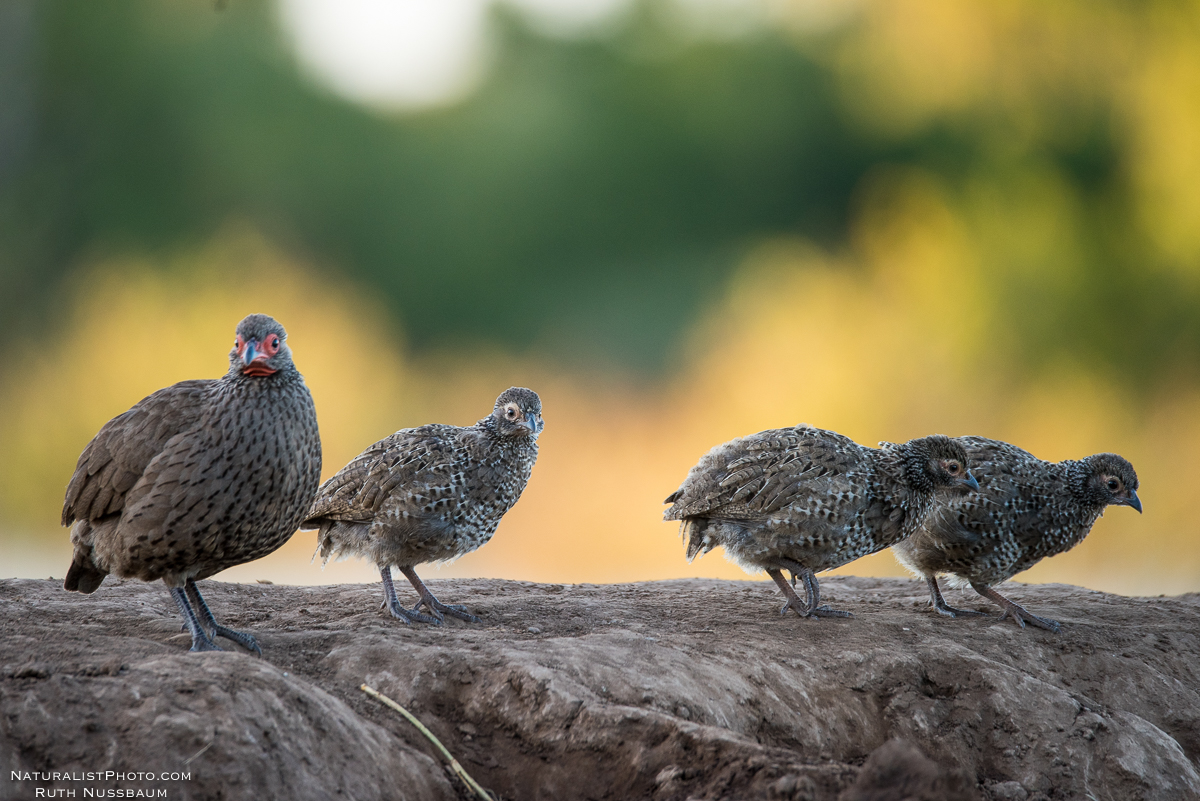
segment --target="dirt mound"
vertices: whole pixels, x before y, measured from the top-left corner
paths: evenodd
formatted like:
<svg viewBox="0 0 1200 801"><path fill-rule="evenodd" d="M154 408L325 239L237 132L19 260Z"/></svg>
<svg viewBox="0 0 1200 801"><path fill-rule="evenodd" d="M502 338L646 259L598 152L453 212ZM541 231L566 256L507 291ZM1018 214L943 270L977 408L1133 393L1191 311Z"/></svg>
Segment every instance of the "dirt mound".
<svg viewBox="0 0 1200 801"><path fill-rule="evenodd" d="M405 626L379 611L380 586L292 587L209 583L205 593L219 619L257 635L266 659L240 653L191 654L170 598L160 585L110 581L90 598L66 593L54 581L0 580L0 798L33 798L35 789L139 789L179 798L466 798L427 743L405 720L357 690L364 681L408 707L437 734L476 779L504 799L839 799L843 800L1200 799L1200 596L1134 600L1060 585L1007 587L1014 600L1064 623L1060 636L991 619L946 620L929 612L921 583L896 579L828 578L821 584L828 602L856 613L854 620L805 620L777 615L780 599L770 583L692 580L601 586L562 586L486 580L433 581L430 587L444 600L465 603L484 620L475 625L449 620L444 628ZM963 594L950 603L986 609Z"/></svg>

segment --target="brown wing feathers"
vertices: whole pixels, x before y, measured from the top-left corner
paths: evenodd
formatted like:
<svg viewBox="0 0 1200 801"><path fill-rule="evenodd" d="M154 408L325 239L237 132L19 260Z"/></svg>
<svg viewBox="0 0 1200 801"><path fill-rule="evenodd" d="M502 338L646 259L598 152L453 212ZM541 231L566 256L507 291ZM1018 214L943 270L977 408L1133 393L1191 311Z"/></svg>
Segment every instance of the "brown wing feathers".
<svg viewBox="0 0 1200 801"><path fill-rule="evenodd" d="M96 520L124 509L125 496L141 477L147 466L175 434L195 424L213 380L190 380L155 392L124 413L109 421L83 451L68 486L62 516L62 525L69 525L76 520Z"/></svg>

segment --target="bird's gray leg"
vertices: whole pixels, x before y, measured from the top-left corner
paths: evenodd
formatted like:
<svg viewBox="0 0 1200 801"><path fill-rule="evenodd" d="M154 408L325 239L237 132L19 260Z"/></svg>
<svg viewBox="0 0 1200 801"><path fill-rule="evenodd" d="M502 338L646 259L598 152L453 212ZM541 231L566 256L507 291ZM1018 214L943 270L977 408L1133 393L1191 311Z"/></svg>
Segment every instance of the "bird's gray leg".
<svg viewBox="0 0 1200 801"><path fill-rule="evenodd" d="M204 626L213 631L213 637L223 637L237 643L248 650L254 652L261 657L262 652L255 638L250 634L234 630L217 623L206 603L202 597L193 579L188 579L185 585L187 596L195 607L200 621Z"/></svg>
<svg viewBox="0 0 1200 801"><path fill-rule="evenodd" d="M194 652L207 651L221 651L204 630L189 603L186 591L181 587L170 587L170 592L182 614L186 625L192 636L192 646L190 650Z"/></svg>
<svg viewBox="0 0 1200 801"><path fill-rule="evenodd" d="M777 559L778 569L787 570L791 573L791 585L794 589L798 578L804 577L804 581L803 585L806 593L806 603L804 612L805 616L814 605L813 586L808 580L807 576L811 576L811 571L793 560L787 559Z"/></svg>
<svg viewBox="0 0 1200 801"><path fill-rule="evenodd" d="M798 576L803 583L806 591L807 605L805 615L819 617L838 617L851 618L853 614L845 611L833 609L827 606L819 606L820 595L818 582L812 570L790 559L781 559L780 565L791 572L793 577L793 583Z"/></svg>
<svg viewBox="0 0 1200 801"><path fill-rule="evenodd" d="M935 576L927 576L926 582L930 592L933 609L939 614L953 618L964 616L988 616L983 612L972 610L955 608L946 604Z"/></svg>
<svg viewBox="0 0 1200 801"><path fill-rule="evenodd" d="M389 566L381 568L381 574L384 591L384 604L393 617L405 623L416 622L421 622L437 626L443 625L441 619L420 613L414 610L410 611L399 602L396 595Z"/></svg>
<svg viewBox="0 0 1200 801"><path fill-rule="evenodd" d="M972 587L981 595L1001 606L1003 611L999 619L1010 617L1024 630L1026 622L1057 634L1061 628L1059 623L1051 619L1039 617L1030 613L1019 605L1004 597L990 587L973 583Z"/></svg>
<svg viewBox="0 0 1200 801"><path fill-rule="evenodd" d="M784 616L789 608L793 609L800 617L808 617L807 604L803 603L797 595L792 587L784 577L778 568L768 568L766 571L779 587L783 593L786 599L784 606L780 609L780 614Z"/></svg>
<svg viewBox="0 0 1200 801"><path fill-rule="evenodd" d="M432 614L440 618L445 613L468 622L479 622L480 618L469 613L463 605L445 605L437 599L416 574L414 568L410 566L405 566L399 568L422 597L413 608L414 612L420 609L422 605L426 606Z"/></svg>

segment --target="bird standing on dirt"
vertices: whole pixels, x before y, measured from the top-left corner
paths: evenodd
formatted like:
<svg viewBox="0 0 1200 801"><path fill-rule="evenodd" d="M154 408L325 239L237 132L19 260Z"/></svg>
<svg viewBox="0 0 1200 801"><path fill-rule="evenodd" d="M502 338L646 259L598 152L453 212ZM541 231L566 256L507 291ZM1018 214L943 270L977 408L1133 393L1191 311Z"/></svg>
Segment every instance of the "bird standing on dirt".
<svg viewBox="0 0 1200 801"><path fill-rule="evenodd" d="M979 493L947 495L912 537L892 547L898 561L926 580L934 609L944 616L979 615L984 613L948 607L941 594L936 576L948 573L954 581L968 585L1003 608L1001 618L1010 617L1022 628L1028 623L1057 633L1058 622L1033 615L991 588L1049 556L1067 551L1085 538L1108 504L1127 505L1141 512L1137 476L1131 464L1119 455L1104 453L1057 463L1046 462L1013 445L980 437L961 437L981 486Z"/></svg>
<svg viewBox="0 0 1200 801"><path fill-rule="evenodd" d="M66 493L61 523L72 525L73 560L64 583L66 589L91 594L109 573L149 581L162 579L178 605L192 637L192 651L219 650L212 637L224 637L262 654L254 637L217 624L194 583L224 569L265 556L284 544L301 523L320 481L321 451L315 408L309 391L294 365L283 326L267 315L251 314L238 324L228 372L221 379L184 381L156 392L104 425L80 456Z"/></svg>
<svg viewBox="0 0 1200 801"><path fill-rule="evenodd" d="M663 502L674 504L663 513L666 520L680 520L689 560L720 545L730 559L750 572L765 569L787 598L781 614L790 608L803 617L849 617L849 613L820 606L819 587L814 574L886 548L914 532L933 504L936 489L944 487L977 488L965 450L953 439L936 435L878 449L867 448L835 432L803 425L757 433L716 446L693 467L680 488ZM804 583L807 602L802 604L792 587L798 577ZM782 569L792 573L792 586L782 576Z"/></svg>
<svg viewBox="0 0 1200 801"><path fill-rule="evenodd" d="M475 623L479 619L460 606L442 604L421 581L413 569L421 563L454 559L488 543L504 514L517 502L529 479L538 452L537 439L543 428L541 400L533 390L513 387L499 395L491 414L469 427L436 424L401 430L369 447L322 486L302 527L319 529L318 540L321 557L356 555L372 560L381 570L386 607L396 619L440 625L445 614ZM395 564L421 596L411 611L398 602L390 570ZM429 616L419 611L422 605L430 611Z"/></svg>

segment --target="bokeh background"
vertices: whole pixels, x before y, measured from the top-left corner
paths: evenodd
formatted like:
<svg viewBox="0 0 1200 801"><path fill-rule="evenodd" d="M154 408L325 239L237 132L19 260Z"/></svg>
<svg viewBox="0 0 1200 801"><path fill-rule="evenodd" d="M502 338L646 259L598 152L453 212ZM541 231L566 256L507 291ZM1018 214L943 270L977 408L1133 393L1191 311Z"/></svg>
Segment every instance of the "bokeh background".
<svg viewBox="0 0 1200 801"><path fill-rule="evenodd" d="M547 425L532 483L488 547L428 575L598 582L744 574L715 553L687 565L674 525L660 521L661 502L708 447L737 435L805 421L869 443L937 432L1006 438L1054 461L1111 449L1138 467L1146 514L1113 507L1083 544L1021 576L1137 595L1200 591L1200 525L1196 513L1200 427L1200 7L1195 2L882 0L143 0L6 0L0 4L0 576L62 576L69 561L68 532L57 525L63 490L81 449L104 422L158 387L187 378L221 375L235 322L255 310L283 321L320 413L327 477L373 440L410 424L476 421L509 384L530 385L543 396ZM222 573L221 579L309 583L378 580L364 562L312 563L313 532L302 532L272 557ZM859 575L902 575L886 551L841 569Z"/></svg>

